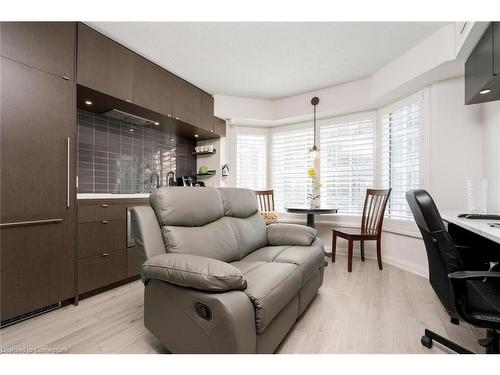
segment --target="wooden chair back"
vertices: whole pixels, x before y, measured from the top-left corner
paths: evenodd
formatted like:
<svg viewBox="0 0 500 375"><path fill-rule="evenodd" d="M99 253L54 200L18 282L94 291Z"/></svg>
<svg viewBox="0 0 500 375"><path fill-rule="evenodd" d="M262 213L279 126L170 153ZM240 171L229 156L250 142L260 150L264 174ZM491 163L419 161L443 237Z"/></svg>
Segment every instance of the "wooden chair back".
<svg viewBox="0 0 500 375"><path fill-rule="evenodd" d="M274 211L274 201L273 190L263 190L259 191L255 191L256 196L259 204L259 209L263 212L267 212Z"/></svg>
<svg viewBox="0 0 500 375"><path fill-rule="evenodd" d="M369 234L375 234L380 237L384 216L387 203L392 189L367 189L362 216L361 228L362 232Z"/></svg>

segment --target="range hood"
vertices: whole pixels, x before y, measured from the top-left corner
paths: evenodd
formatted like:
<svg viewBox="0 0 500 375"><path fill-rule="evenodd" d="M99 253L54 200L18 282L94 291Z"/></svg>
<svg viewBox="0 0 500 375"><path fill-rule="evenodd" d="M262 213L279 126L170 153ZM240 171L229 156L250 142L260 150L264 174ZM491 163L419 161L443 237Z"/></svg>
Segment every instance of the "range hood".
<svg viewBox="0 0 500 375"><path fill-rule="evenodd" d="M102 113L101 114L110 118L111 118L129 123L135 125L143 126L146 125L158 125L158 122L151 120L132 114L116 109L112 109Z"/></svg>

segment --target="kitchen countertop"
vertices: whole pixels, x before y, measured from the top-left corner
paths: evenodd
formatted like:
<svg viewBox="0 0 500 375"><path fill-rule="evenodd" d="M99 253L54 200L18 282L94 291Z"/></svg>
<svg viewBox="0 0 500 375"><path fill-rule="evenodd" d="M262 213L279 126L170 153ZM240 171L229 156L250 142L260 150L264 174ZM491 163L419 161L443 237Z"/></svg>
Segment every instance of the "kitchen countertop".
<svg viewBox="0 0 500 375"><path fill-rule="evenodd" d="M77 194L77 200L90 199L116 199L145 198L149 198L149 193L116 194L102 193L84 193L80 194Z"/></svg>

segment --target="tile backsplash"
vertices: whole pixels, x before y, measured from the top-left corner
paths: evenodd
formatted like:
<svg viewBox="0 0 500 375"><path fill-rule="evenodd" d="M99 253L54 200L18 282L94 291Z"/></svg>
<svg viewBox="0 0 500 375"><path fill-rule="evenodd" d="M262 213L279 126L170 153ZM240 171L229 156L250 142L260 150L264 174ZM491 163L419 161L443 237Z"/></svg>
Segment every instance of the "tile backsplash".
<svg viewBox="0 0 500 375"><path fill-rule="evenodd" d="M149 193L156 182L155 172L160 177L162 185L166 185L166 174L170 171L175 172L177 176L184 175L194 176L196 172L196 158L192 153L195 145L195 141L182 137L168 134L159 130L138 126L79 109L78 118L78 193Z"/></svg>

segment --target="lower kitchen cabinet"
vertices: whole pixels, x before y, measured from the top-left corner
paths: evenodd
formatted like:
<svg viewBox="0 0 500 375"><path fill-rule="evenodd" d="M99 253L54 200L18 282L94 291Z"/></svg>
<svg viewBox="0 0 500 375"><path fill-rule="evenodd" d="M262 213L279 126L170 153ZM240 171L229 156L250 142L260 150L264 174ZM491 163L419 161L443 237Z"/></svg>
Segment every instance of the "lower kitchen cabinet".
<svg viewBox="0 0 500 375"><path fill-rule="evenodd" d="M135 247L129 241L133 235L127 232L127 206L143 205L148 203L148 198L117 198L101 200L78 200L78 291L79 295L106 287L115 283L138 277L140 273L140 266Z"/></svg>
<svg viewBox="0 0 500 375"><path fill-rule="evenodd" d="M120 250L112 252L108 252L82 259L79 259L78 266L78 274L79 294L83 293L106 286L125 279L126 277L126 250Z"/></svg>

